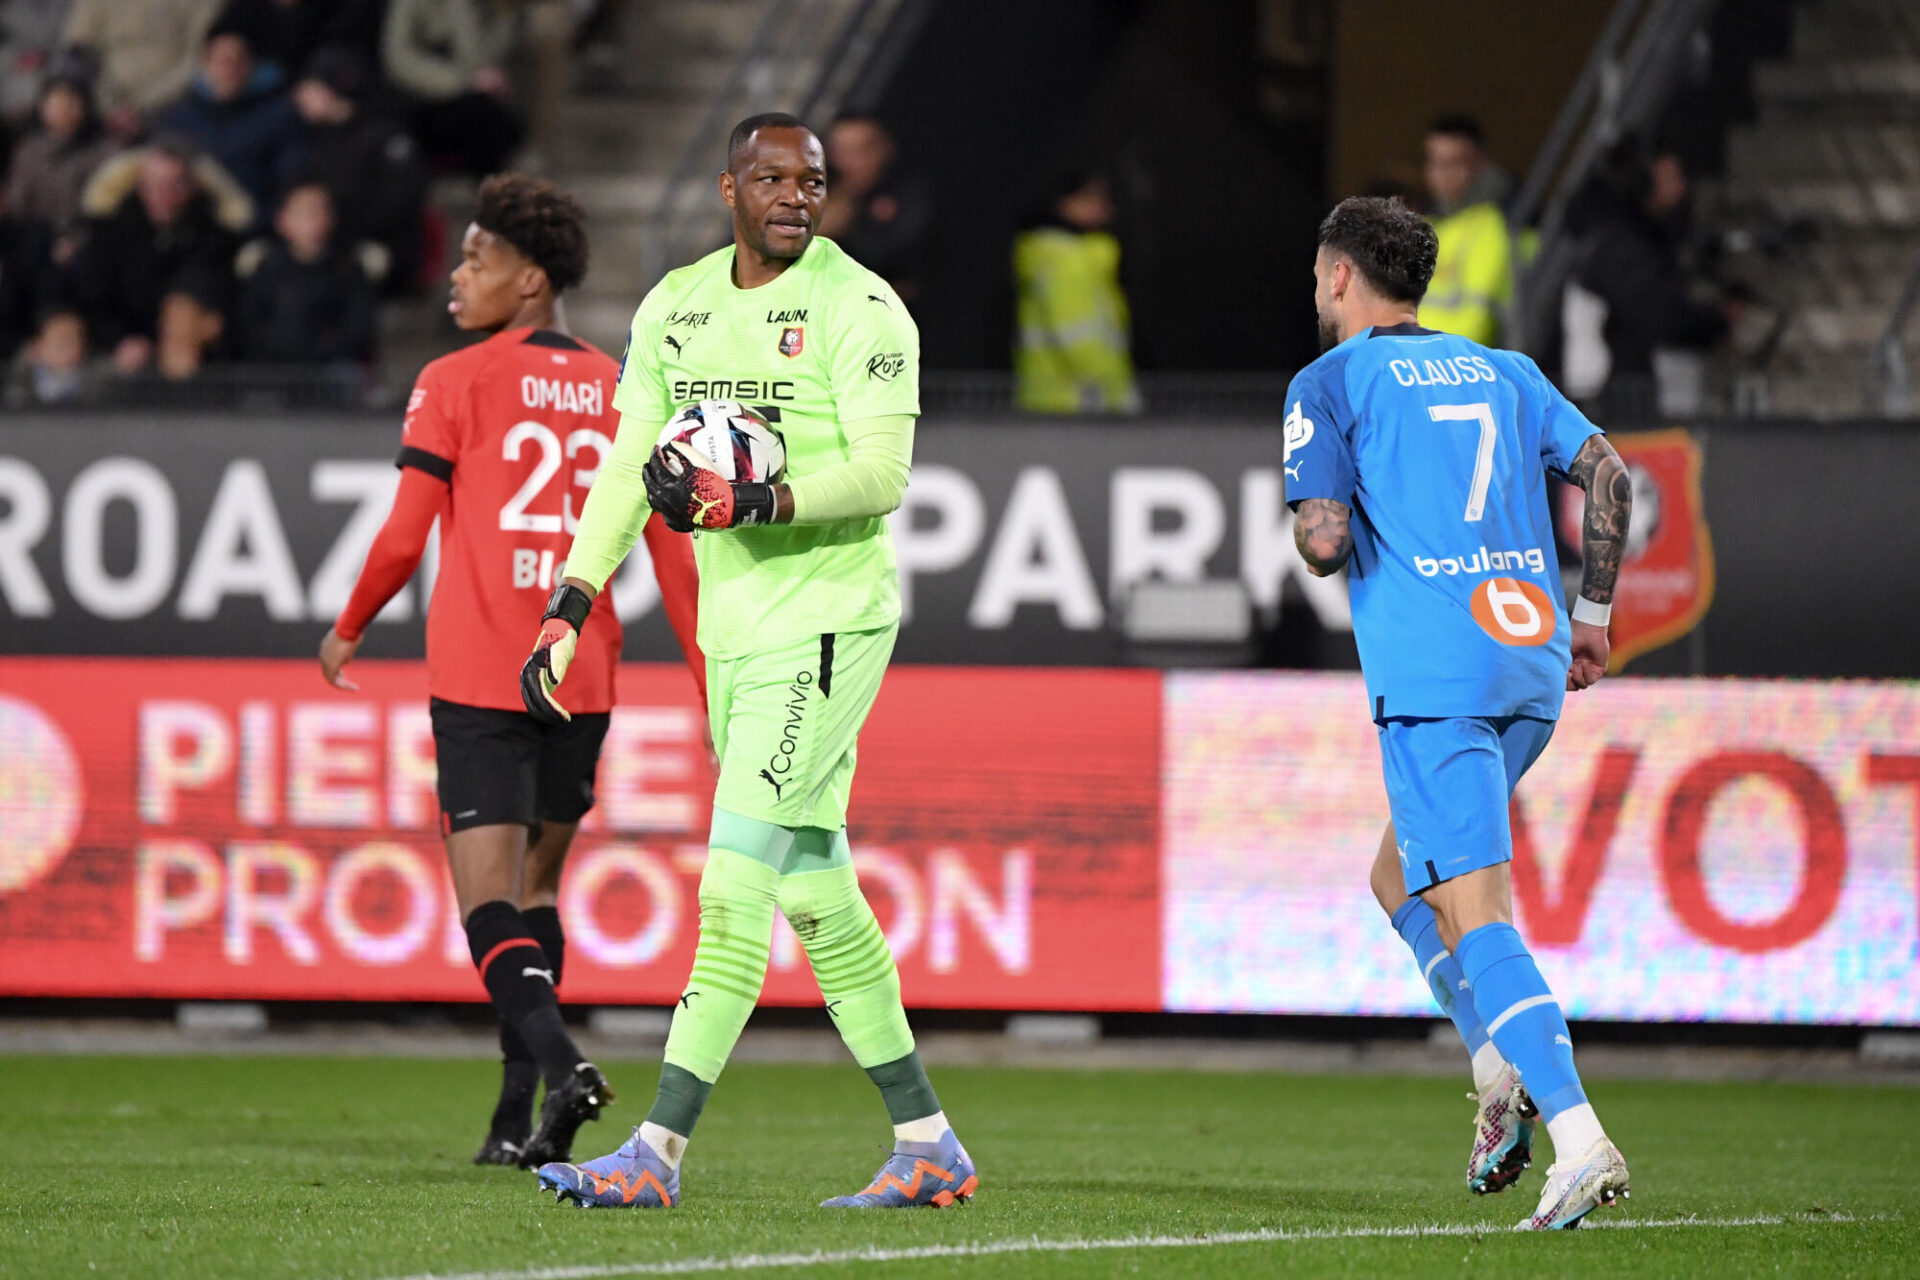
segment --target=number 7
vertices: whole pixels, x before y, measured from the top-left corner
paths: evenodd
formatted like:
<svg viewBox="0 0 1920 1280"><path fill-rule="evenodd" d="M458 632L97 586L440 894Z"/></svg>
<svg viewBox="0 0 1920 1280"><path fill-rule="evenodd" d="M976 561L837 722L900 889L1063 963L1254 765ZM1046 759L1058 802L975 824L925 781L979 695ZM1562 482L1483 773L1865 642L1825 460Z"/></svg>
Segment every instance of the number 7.
<svg viewBox="0 0 1920 1280"><path fill-rule="evenodd" d="M1460 421L1477 421L1481 427L1476 454L1475 466L1464 516L1465 522L1478 522L1483 518L1486 494L1492 477L1492 459L1498 432L1490 403L1482 402L1462 405L1431 405L1428 410L1431 418L1437 422Z"/></svg>

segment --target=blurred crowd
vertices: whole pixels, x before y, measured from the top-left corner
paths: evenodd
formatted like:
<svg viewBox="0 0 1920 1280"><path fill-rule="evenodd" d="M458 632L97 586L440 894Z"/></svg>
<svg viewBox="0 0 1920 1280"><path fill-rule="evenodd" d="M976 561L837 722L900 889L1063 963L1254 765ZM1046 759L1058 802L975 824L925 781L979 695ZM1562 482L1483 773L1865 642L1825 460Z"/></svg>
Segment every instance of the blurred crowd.
<svg viewBox="0 0 1920 1280"><path fill-rule="evenodd" d="M511 165L538 170L548 158L575 36L612 13L618 0L0 0L0 385L9 404L57 404L195 379L213 368L273 368L350 398L375 385L380 303L438 290L451 232L427 196L435 178L478 178ZM1597 168L1565 218L1576 249L1573 265L1521 314L1514 286L1533 258L1532 232L1513 223L1514 180L1491 157L1478 121L1449 113L1426 130L1420 174L1378 183L1430 216L1439 234L1439 262L1421 312L1423 323L1497 346L1527 345L1573 394L1629 416L1682 411L1704 355L1726 345L1745 299L1715 280L1681 156L1641 139L1623 139ZM1140 411L1117 204L1108 176L1089 168L1060 175L1014 237L1011 260L1015 402L1031 412L1121 414ZM877 117L854 112L835 120L824 137L832 181L820 228L914 303L934 267L935 196Z"/></svg>
<svg viewBox="0 0 1920 1280"><path fill-rule="evenodd" d="M1420 185L1414 187L1383 180L1371 193L1399 195L1432 218L1440 244L1435 274L1419 312L1423 324L1494 346L1525 346L1548 366L1569 394L1614 417L1647 417L1697 410L1707 356L1726 347L1747 303L1743 289L1719 279L1713 263L1716 235L1698 225L1686 163L1677 151L1644 137L1621 138L1601 160L1566 212L1565 227L1574 249L1566 276L1537 283L1551 292L1535 332L1520 334L1514 285L1535 254L1533 232L1510 221L1517 184L1489 153L1481 124L1470 116L1448 113L1433 120L1424 138Z"/></svg>
<svg viewBox="0 0 1920 1280"><path fill-rule="evenodd" d="M590 5L577 0L0 0L0 362L13 402L56 403L79 399L102 385L189 380L211 365L247 363L301 368L348 391L372 380L378 301L435 288L448 233L426 198L435 176L481 177L510 163L539 164L537 141L558 89L551 43L564 42ZM517 45L533 43L531 86L516 86L507 69Z"/></svg>

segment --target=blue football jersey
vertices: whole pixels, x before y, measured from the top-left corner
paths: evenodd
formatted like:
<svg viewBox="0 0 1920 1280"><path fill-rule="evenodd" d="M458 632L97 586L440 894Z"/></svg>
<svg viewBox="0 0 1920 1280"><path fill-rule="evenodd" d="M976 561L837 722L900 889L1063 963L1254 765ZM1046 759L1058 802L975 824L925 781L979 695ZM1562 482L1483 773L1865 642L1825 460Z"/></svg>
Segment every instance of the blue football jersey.
<svg viewBox="0 0 1920 1280"><path fill-rule="evenodd" d="M1570 628L1554 550L1545 483L1548 468L1565 472L1586 440L1599 430L1546 379L1529 357L1408 324L1367 329L1322 355L1293 379L1286 401L1284 464L1289 505L1311 498L1335 499L1352 509L1353 550L1348 570L1353 621L1374 718L1532 715L1557 719L1570 660Z"/></svg>

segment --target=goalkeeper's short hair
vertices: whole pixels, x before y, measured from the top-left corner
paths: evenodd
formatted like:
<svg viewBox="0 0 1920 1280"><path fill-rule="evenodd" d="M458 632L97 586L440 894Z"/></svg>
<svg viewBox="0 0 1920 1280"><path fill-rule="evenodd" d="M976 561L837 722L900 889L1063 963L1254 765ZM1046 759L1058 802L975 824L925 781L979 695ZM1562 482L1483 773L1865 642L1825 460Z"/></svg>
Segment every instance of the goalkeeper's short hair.
<svg viewBox="0 0 1920 1280"><path fill-rule="evenodd" d="M766 112L750 116L742 120L734 127L729 136L727 155L727 171L733 171L754 134L763 129L797 129L811 134L813 129L797 116L783 112Z"/></svg>
<svg viewBox="0 0 1920 1280"><path fill-rule="evenodd" d="M583 210L576 198L549 181L515 173L491 175L479 187L475 225L501 238L545 271L556 296L580 283L586 274L589 258Z"/></svg>

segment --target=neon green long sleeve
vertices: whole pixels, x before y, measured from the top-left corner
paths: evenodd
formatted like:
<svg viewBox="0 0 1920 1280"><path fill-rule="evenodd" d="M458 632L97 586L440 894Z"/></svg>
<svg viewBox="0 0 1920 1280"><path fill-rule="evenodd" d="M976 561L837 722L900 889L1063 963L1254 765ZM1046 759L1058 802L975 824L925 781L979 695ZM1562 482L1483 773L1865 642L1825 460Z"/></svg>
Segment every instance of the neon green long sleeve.
<svg viewBox="0 0 1920 1280"><path fill-rule="evenodd" d="M907 414L862 419L841 424L848 441L848 461L787 482L793 499L793 524L818 524L887 515L902 505L911 463L915 418Z"/></svg>
<svg viewBox="0 0 1920 1280"><path fill-rule="evenodd" d="M566 575L588 582L597 593L618 568L638 538L652 510L647 499L642 469L650 454L656 430L624 419L611 455L602 462L584 504L566 566Z"/></svg>
<svg viewBox="0 0 1920 1280"><path fill-rule="evenodd" d="M795 524L819 524L885 515L900 507L910 470L915 419L908 414L859 419L842 425L848 440L849 460L787 483L793 498ZM652 434L623 426L611 456L603 462L584 505L566 568L567 575L587 582L598 592L619 567L651 514L641 471L651 450L623 446L631 435L634 440L652 440Z"/></svg>

